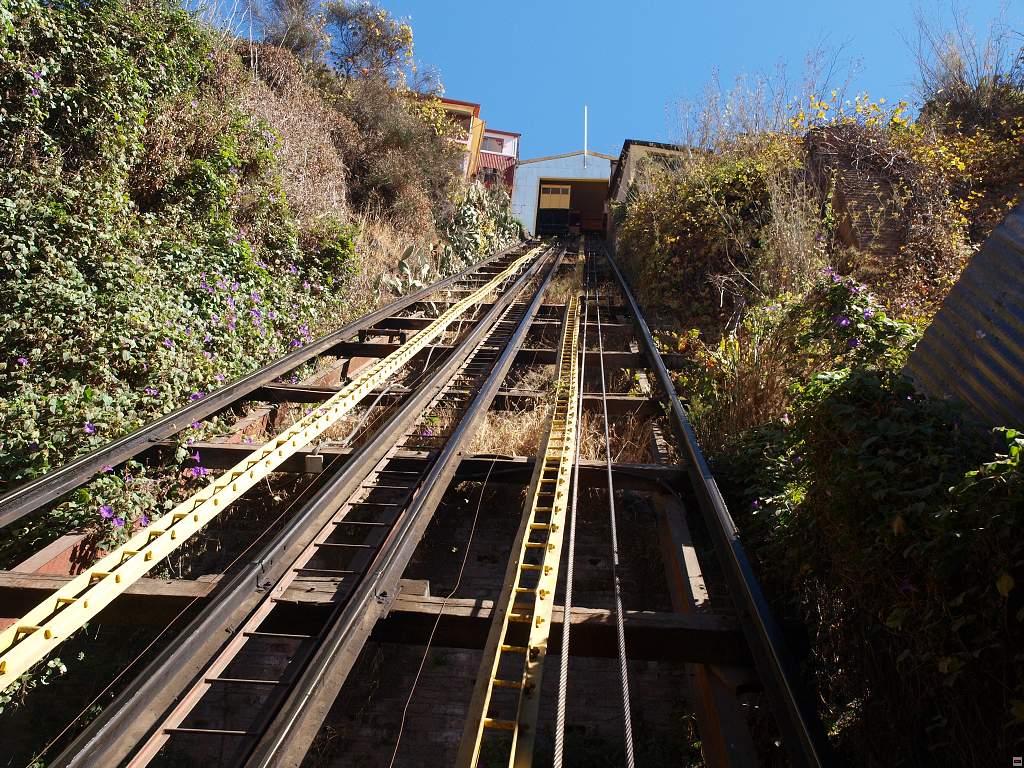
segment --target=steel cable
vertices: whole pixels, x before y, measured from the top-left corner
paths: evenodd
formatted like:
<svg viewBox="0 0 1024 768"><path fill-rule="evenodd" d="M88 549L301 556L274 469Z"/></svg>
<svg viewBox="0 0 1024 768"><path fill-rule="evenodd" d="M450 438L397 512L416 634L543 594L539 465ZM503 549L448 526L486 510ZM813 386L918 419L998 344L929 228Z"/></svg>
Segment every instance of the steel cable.
<svg viewBox="0 0 1024 768"><path fill-rule="evenodd" d="M603 407L605 448L609 501L610 524L612 551L612 568L616 629L623 702L626 760L628 768L634 768L635 764L630 701L621 591L621 584L618 571L619 567L619 559L614 489L611 457L606 383L605 379L603 338L600 305L600 292L595 284L595 311L597 328L602 402Z"/></svg>

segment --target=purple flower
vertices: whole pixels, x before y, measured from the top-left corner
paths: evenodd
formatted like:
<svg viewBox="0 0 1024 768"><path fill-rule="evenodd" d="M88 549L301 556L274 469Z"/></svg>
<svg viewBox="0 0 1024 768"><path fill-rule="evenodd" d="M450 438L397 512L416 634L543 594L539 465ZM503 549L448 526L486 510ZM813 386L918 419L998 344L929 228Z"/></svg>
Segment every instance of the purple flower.
<svg viewBox="0 0 1024 768"><path fill-rule="evenodd" d="M751 508L755 510L760 509L761 505L760 499L756 499L751 502Z"/></svg>
<svg viewBox="0 0 1024 768"><path fill-rule="evenodd" d="M295 339L290 342L290 346L293 347L302 347L302 343L299 339Z"/></svg>
<svg viewBox="0 0 1024 768"><path fill-rule="evenodd" d="M214 378L218 382L216 383L221 383L224 381L226 377L222 374L217 373Z"/></svg>
<svg viewBox="0 0 1024 768"><path fill-rule="evenodd" d="M104 519L109 519L113 517L113 512L112 508L108 505L103 504L99 509L100 516Z"/></svg>
<svg viewBox="0 0 1024 768"><path fill-rule="evenodd" d="M166 348L170 349L174 347L174 343L172 339L166 337L163 343Z"/></svg>
<svg viewBox="0 0 1024 768"><path fill-rule="evenodd" d="M198 391L191 393L190 398L189 396L190 401L196 401L205 397L205 393L201 391Z"/></svg>
<svg viewBox="0 0 1024 768"><path fill-rule="evenodd" d="M194 421L190 425L192 429L197 429L200 427L200 423L198 421Z"/></svg>
<svg viewBox="0 0 1024 768"><path fill-rule="evenodd" d="M851 323L850 318L845 316L838 316L836 319L836 323L841 327L848 327Z"/></svg>
<svg viewBox="0 0 1024 768"><path fill-rule="evenodd" d="M258 304L261 302L261 298L259 293L255 291L254 291L252 292L251 293L251 298L254 303Z"/></svg>
<svg viewBox="0 0 1024 768"><path fill-rule="evenodd" d="M870 308L866 308L863 312L863 316L865 320L868 320L875 316L875 311Z"/></svg>
<svg viewBox="0 0 1024 768"><path fill-rule="evenodd" d="M34 87L30 89L30 95L33 97L38 97L40 93L38 89Z"/></svg>
<svg viewBox="0 0 1024 768"><path fill-rule="evenodd" d="M255 320L258 320L263 316L260 310L254 308L250 310L250 313Z"/></svg>
<svg viewBox="0 0 1024 768"><path fill-rule="evenodd" d="M303 289L308 291L310 289L310 285L308 281L303 281L302 285Z"/></svg>
<svg viewBox="0 0 1024 768"><path fill-rule="evenodd" d="M206 332L204 336L204 343L210 343L212 340L212 334L208 332Z"/></svg>
<svg viewBox="0 0 1024 768"><path fill-rule="evenodd" d="M101 469L102 474L103 473L112 473L113 471L113 466L111 465L104 465Z"/></svg>
<svg viewBox="0 0 1024 768"><path fill-rule="evenodd" d="M208 474L208 470L205 467L197 466L191 469L190 471L193 478L197 478L204 477Z"/></svg>
<svg viewBox="0 0 1024 768"><path fill-rule="evenodd" d="M23 367L27 366L29 362L27 358L23 356L20 356L16 359L19 366Z"/></svg>
<svg viewBox="0 0 1024 768"><path fill-rule="evenodd" d="M272 320L276 320L277 314L274 310L269 310L267 314L268 319Z"/></svg>
<svg viewBox="0 0 1024 768"><path fill-rule="evenodd" d="M298 269L296 265L292 264L290 264L288 268L290 273L293 274L298 274Z"/></svg>
<svg viewBox="0 0 1024 768"><path fill-rule="evenodd" d="M201 464L201 459L200 455L198 451L196 451L191 457L197 464Z"/></svg>
<svg viewBox="0 0 1024 768"><path fill-rule="evenodd" d="M234 310L236 306L233 298L229 296L227 299L227 303L230 308Z"/></svg>
<svg viewBox="0 0 1024 768"><path fill-rule="evenodd" d="M44 74L40 71L33 71L31 74L34 79L38 81L42 79L43 75Z"/></svg>
<svg viewBox="0 0 1024 768"><path fill-rule="evenodd" d="M240 285L237 281L231 285L231 289L232 291L236 291L239 289Z"/></svg>
<svg viewBox="0 0 1024 768"><path fill-rule="evenodd" d="M851 349L854 349L860 346L861 342L858 338L851 338L848 343L848 347Z"/></svg>
<svg viewBox="0 0 1024 768"><path fill-rule="evenodd" d="M158 395L158 390L154 387L148 386L143 390L146 395L154 397Z"/></svg>
<svg viewBox="0 0 1024 768"><path fill-rule="evenodd" d="M206 350L203 350L203 356L208 360L212 359L212 353Z"/></svg>
<svg viewBox="0 0 1024 768"><path fill-rule="evenodd" d="M95 434L97 430L95 425L87 420L83 425L83 430L87 435L91 435Z"/></svg>
<svg viewBox="0 0 1024 768"><path fill-rule="evenodd" d="M112 522L113 522L114 526L119 528L124 526L125 522L124 517L115 517Z"/></svg>
<svg viewBox="0 0 1024 768"><path fill-rule="evenodd" d="M428 437L433 437L434 433L432 429L428 428L424 428L421 432L421 436Z"/></svg>
<svg viewBox="0 0 1024 768"><path fill-rule="evenodd" d="M141 524L144 528L149 525L151 521L147 513L143 513L140 519Z"/></svg>

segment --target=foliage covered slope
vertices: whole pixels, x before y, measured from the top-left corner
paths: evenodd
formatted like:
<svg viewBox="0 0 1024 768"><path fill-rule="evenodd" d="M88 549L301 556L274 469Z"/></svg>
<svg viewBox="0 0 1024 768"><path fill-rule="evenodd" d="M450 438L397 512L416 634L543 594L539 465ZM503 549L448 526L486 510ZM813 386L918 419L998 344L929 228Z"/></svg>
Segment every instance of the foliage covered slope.
<svg viewBox="0 0 1024 768"><path fill-rule="evenodd" d="M462 184L455 150L435 100L418 98L383 79L344 80L330 68L302 66L289 51L265 45L249 46L204 25L172 3L123 0L72 3L13 0L0 9L0 348L0 491L7 490L270 361L409 288L413 282L455 269L520 236L505 199ZM82 525L111 537L129 528L163 503L162 493L142 493L128 472L100 478L54 512L4 532L3 561L58 533Z"/></svg>
<svg viewBox="0 0 1024 768"><path fill-rule="evenodd" d="M639 179L618 219L617 250L661 328L662 345L687 357L677 383L748 548L820 702L821 714L842 757L854 765L994 765L1024 750L1024 478L1022 424L986 435L949 404L932 402L916 393L900 372L919 334L975 249L1020 197L1024 184L1024 82L1003 80L985 110L967 109L947 91L928 103L918 121L908 119L905 104L812 98L775 132L744 132L693 152L670 168L654 165Z"/></svg>

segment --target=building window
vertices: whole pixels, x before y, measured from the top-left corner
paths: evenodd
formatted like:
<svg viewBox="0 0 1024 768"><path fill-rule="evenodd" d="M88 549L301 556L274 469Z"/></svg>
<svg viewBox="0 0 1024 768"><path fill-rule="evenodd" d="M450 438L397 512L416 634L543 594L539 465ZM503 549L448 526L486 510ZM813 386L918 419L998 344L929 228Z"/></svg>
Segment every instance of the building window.
<svg viewBox="0 0 1024 768"><path fill-rule="evenodd" d="M488 137L484 137L482 145L482 149L489 152L502 153L504 149L504 140L500 138Z"/></svg>

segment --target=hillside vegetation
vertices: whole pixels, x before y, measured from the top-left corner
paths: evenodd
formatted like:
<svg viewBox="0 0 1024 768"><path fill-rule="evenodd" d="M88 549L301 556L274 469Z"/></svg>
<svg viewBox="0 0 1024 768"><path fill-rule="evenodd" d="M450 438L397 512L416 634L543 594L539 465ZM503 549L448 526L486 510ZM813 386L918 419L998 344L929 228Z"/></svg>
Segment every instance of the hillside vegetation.
<svg viewBox="0 0 1024 768"><path fill-rule="evenodd" d="M300 57L286 48L237 40L168 2L122 0L70 3L13 0L0 6L0 344L0 492L22 483L288 352L434 276L447 274L520 237L505 196L462 183L459 151L449 139L453 130L434 95L413 92L405 77L412 68L412 31L380 10L349 20L330 56ZM5 566L59 533L82 527L114 540L166 502L166 491L144 491L139 466L101 477L51 512L4 531L0 554ZM364 64L356 73L345 69L356 32L377 40L377 47L359 45ZM325 45L336 30L325 28L318 40Z"/></svg>
<svg viewBox="0 0 1024 768"><path fill-rule="evenodd" d="M704 114L705 137L669 167L652 164L631 191L625 208L616 212L618 252L659 326L661 344L689 360L677 383L761 578L798 653L838 752L852 765L996 766L1024 750L1024 511L1023 424L991 432L980 431L952 404L929 401L900 374L910 350L972 254L1018 200L1024 188L1024 74L1016 48L979 74L963 64L972 60L939 38L924 79L924 108L913 120L906 105L837 95L805 98L771 120L726 127L727 116L752 114L743 94L726 97Z"/></svg>

